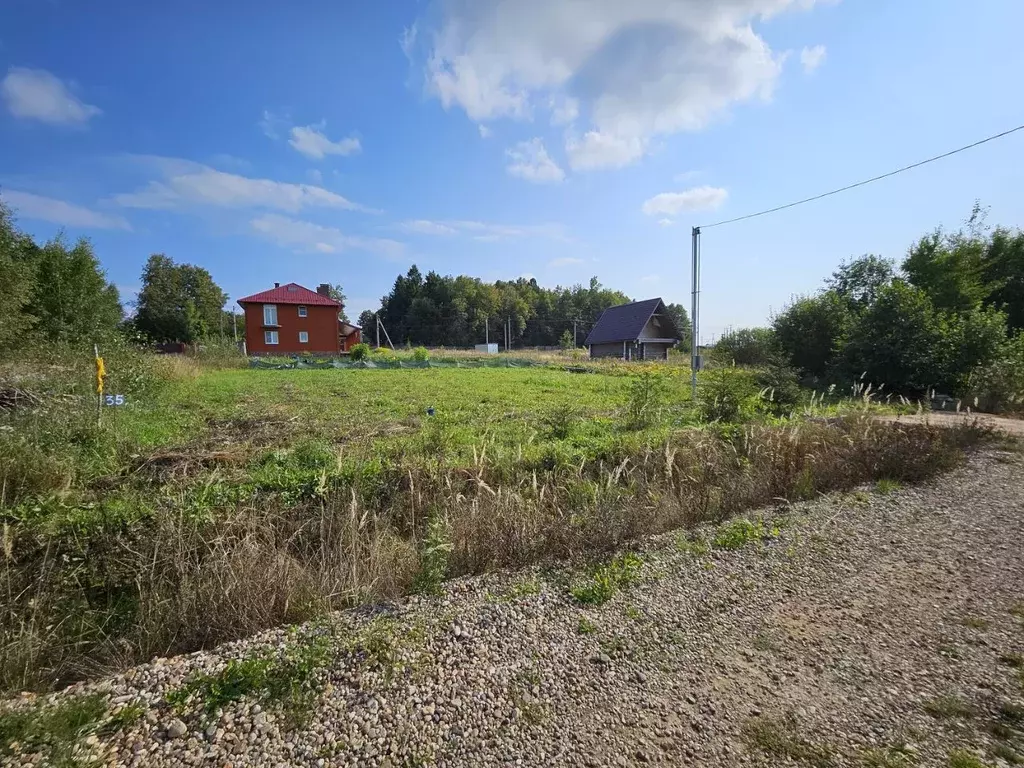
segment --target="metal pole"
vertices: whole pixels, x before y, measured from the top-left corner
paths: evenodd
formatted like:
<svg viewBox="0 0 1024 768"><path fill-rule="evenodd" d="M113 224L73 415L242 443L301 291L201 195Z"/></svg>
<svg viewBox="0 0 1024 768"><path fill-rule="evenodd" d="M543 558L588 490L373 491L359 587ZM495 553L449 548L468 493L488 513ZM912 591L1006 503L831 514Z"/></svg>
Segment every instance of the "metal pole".
<svg viewBox="0 0 1024 768"><path fill-rule="evenodd" d="M379 318L375 314L376 326L376 348L379 349L380 347L380 322Z"/></svg>
<svg viewBox="0 0 1024 768"><path fill-rule="evenodd" d="M233 327L233 337L236 344L238 340L237 325L237 316L234 309L232 309Z"/></svg>
<svg viewBox="0 0 1024 768"><path fill-rule="evenodd" d="M489 346L489 317L485 315L485 344Z"/></svg>
<svg viewBox="0 0 1024 768"><path fill-rule="evenodd" d="M696 403L697 393L697 376L699 361L699 247L700 227L693 227L692 232L692 300L691 323L691 387L692 399Z"/></svg>
<svg viewBox="0 0 1024 768"><path fill-rule="evenodd" d="M577 321L575 318L573 321L573 345L574 349L578 347L577 338Z"/></svg>

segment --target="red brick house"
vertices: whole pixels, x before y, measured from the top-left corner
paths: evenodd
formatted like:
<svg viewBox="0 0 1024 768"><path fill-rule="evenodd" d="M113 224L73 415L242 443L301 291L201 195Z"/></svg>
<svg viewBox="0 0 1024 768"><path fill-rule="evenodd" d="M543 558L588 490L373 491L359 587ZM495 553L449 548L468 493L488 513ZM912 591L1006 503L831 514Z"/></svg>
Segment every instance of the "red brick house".
<svg viewBox="0 0 1024 768"><path fill-rule="evenodd" d="M360 338L360 328L340 320L339 314L343 306L329 296L329 285L321 284L315 292L295 283L281 284L275 283L275 288L238 299L245 315L246 348L248 353L254 355L299 354L337 354L348 351Z"/></svg>

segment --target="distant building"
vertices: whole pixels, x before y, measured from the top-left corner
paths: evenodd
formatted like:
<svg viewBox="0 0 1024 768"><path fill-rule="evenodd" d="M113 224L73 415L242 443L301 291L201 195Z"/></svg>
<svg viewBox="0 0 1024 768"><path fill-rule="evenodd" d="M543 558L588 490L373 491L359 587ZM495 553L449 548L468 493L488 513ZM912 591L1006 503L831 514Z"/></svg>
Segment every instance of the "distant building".
<svg viewBox="0 0 1024 768"><path fill-rule="evenodd" d="M256 355L297 354L338 354L349 349L359 341L361 328L340 320L342 305L329 296L330 286L321 284L315 292L295 283L275 284L274 288L239 299L245 315L245 339L248 353Z"/></svg>
<svg viewBox="0 0 1024 768"><path fill-rule="evenodd" d="M591 358L619 358L625 360L662 360L668 358L668 350L681 340L681 335L660 297L607 308L585 340Z"/></svg>

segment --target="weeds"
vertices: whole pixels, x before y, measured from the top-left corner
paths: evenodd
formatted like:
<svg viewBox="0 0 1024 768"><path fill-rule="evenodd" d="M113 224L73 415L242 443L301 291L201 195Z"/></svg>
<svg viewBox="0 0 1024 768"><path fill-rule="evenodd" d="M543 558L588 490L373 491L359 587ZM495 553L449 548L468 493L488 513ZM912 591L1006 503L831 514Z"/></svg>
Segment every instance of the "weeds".
<svg viewBox="0 0 1024 768"><path fill-rule="evenodd" d="M577 626L577 633L583 635L588 635L595 634L598 630L597 626L590 620L584 616L579 618Z"/></svg>
<svg viewBox="0 0 1024 768"><path fill-rule="evenodd" d="M926 702L922 705L925 712L936 719L973 718L977 713L976 708L968 702L953 694L944 694Z"/></svg>
<svg viewBox="0 0 1024 768"><path fill-rule="evenodd" d="M770 757L787 759L807 763L818 768L827 768L833 765L833 751L831 747L810 741L800 734L795 716L791 712L779 717L762 717L751 719L744 725L742 735L748 746L760 750Z"/></svg>
<svg viewBox="0 0 1024 768"><path fill-rule="evenodd" d="M421 568L414 585L416 591L428 594L440 595L442 585L447 573L452 546L448 521L445 515L435 510L428 519L427 532L423 542L420 558Z"/></svg>
<svg viewBox="0 0 1024 768"><path fill-rule="evenodd" d="M513 599L539 594L542 586L540 581L534 574L513 583L508 590L508 598Z"/></svg>
<svg viewBox="0 0 1024 768"><path fill-rule="evenodd" d="M876 481L875 488L876 493L883 495L888 495L901 489L902 485L899 481L888 478L882 478Z"/></svg>
<svg viewBox="0 0 1024 768"><path fill-rule="evenodd" d="M990 621L984 618L975 616L965 616L960 621L961 624L966 627L979 630L986 630L990 625Z"/></svg>
<svg viewBox="0 0 1024 768"><path fill-rule="evenodd" d="M949 753L948 764L949 768L992 768L991 765L985 762L974 753L967 750L957 749Z"/></svg>
<svg viewBox="0 0 1024 768"><path fill-rule="evenodd" d="M917 763L916 752L903 745L868 749L861 755L861 765L865 768L909 768Z"/></svg>
<svg viewBox="0 0 1024 768"><path fill-rule="evenodd" d="M711 548L707 541L702 538L692 535L685 531L680 531L676 537L676 549L682 553L694 558L700 558L706 556L710 553Z"/></svg>
<svg viewBox="0 0 1024 768"><path fill-rule="evenodd" d="M194 676L181 687L168 693L165 700L177 711L183 713L197 703L209 718L229 704L245 698L280 707L290 719L301 721L311 708L319 694L322 684L319 679L319 672L328 664L334 653L330 636L318 634L308 637L294 640L281 652L266 652L249 658L229 660L219 672Z"/></svg>
<svg viewBox="0 0 1024 768"><path fill-rule="evenodd" d="M629 385L625 413L625 423L631 429L638 430L647 428L658 422L661 418L663 403L667 393L667 387L664 375L658 372L646 370L633 377Z"/></svg>
<svg viewBox="0 0 1024 768"><path fill-rule="evenodd" d="M644 561L638 556L630 552L612 559L606 564L593 568L585 579L571 588L571 594L579 603L587 605L599 605L608 601L621 587L630 585L638 579Z"/></svg>
<svg viewBox="0 0 1024 768"><path fill-rule="evenodd" d="M78 764L77 757L83 738L100 730L108 711L102 695L95 695L69 698L52 705L37 705L27 709L11 710L0 713L0 755L43 753L46 765L57 766L70 766ZM109 729L115 729L128 723L129 715L106 719Z"/></svg>
<svg viewBox="0 0 1024 768"><path fill-rule="evenodd" d="M767 538L777 537L780 532L777 527L767 528L762 519L749 520L741 518L724 524L718 529L712 541L713 546L720 549L733 550L741 548L750 543L759 542Z"/></svg>

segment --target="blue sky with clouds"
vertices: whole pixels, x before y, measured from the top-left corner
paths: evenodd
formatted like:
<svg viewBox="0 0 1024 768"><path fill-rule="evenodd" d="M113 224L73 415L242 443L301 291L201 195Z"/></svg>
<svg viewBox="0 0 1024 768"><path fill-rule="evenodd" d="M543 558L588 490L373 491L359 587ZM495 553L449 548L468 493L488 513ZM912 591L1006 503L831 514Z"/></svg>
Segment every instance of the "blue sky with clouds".
<svg viewBox="0 0 1024 768"><path fill-rule="evenodd" d="M0 191L26 230L43 239L59 231L90 237L111 279L130 294L153 251L207 267L233 299L283 281L343 283L352 313L372 306L408 266L493 279L532 275L545 285L585 283L592 275L638 299L656 295L689 304L690 227L766 208L913 162L1024 122L1020 99L1024 5L1014 0L909 0L897 3L840 0L438 0L434 2L95 2L3 0L0 6ZM727 327L761 323L793 294L813 290L840 261L868 251L899 258L913 239L937 225L959 226L976 198L991 207L990 223L1023 223L1024 137L1021 133L887 181L772 216L704 232L703 335L708 338Z"/></svg>

